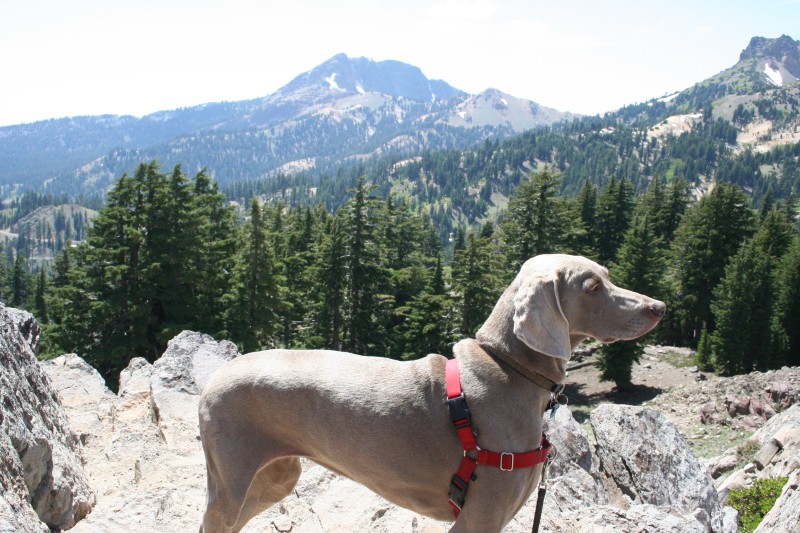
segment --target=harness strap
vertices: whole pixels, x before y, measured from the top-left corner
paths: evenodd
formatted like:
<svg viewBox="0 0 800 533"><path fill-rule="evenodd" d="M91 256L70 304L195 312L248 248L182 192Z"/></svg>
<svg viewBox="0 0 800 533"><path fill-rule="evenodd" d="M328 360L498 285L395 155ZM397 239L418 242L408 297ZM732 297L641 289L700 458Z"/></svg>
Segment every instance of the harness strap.
<svg viewBox="0 0 800 533"><path fill-rule="evenodd" d="M543 432L540 448L525 452L496 452L482 449L478 446L465 396L461 388L459 367L456 359L447 360L446 372L447 402L451 420L462 443L464 454L458 470L451 479L449 498L449 502L456 518L463 507L469 482L476 479L474 472L478 464L499 468L504 471L511 471L515 469L532 467L546 461L552 447Z"/></svg>

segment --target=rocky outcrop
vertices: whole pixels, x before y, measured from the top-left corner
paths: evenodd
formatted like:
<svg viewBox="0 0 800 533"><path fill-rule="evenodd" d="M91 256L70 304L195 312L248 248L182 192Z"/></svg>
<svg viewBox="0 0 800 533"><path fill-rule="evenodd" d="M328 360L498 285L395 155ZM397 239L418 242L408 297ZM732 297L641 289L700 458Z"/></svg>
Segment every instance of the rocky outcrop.
<svg viewBox="0 0 800 533"><path fill-rule="evenodd" d="M552 468L543 521L544 531L605 532L640 531L644 528L651 533L672 531L701 532L736 532L735 511L722 509L711 478L669 420L653 408L603 404L590 414L593 440L575 421L568 409L559 409L554 418L546 421L548 434L559 452ZM516 526L506 530L515 533L527 532L532 520L534 505L533 498L515 519Z"/></svg>
<svg viewBox="0 0 800 533"><path fill-rule="evenodd" d="M653 408L606 404L599 407L591 413L590 421L597 443L597 454L604 473L631 503L640 503L671 507L682 514L691 514L701 509L708 518L720 514L719 499L711 477L701 465L674 426L663 414Z"/></svg>
<svg viewBox="0 0 800 533"><path fill-rule="evenodd" d="M98 495L94 511L74 526L73 532L196 531L205 505L205 464L197 432L197 404L200 392L214 370L239 354L234 345L198 333L184 332L170 342L166 353L153 364L135 358L121 374L119 394L110 392L97 372L76 355L65 355L41 365L57 390L79 443L83 444L86 476ZM624 531L730 533L737 531L736 512L722 504L708 468L697 461L687 443L670 420L654 408L603 404L590 413L588 434L565 406L545 420L547 433L559 452L549 469L548 486L541 532L619 532ZM392 505L364 487L304 460L304 472L292 495L251 521L243 531L310 533L349 531L444 533L450 524L433 521ZM798 514L798 460L794 451L800 422L793 419L800 407L780 408L753 437L752 458L741 475L746 486L748 476L790 474L784 493L758 531L778 532ZM4 498L0 498L0 521L0 531L46 531L32 513L9 523L25 497L18 491L4 489ZM533 519L536 497L535 493L503 533L529 533ZM785 397L794 390L793 382L781 393ZM23 337L35 338L37 333L29 328ZM724 479L719 477L719 491L725 494ZM761 382L753 390L766 391Z"/></svg>
<svg viewBox="0 0 800 533"><path fill-rule="evenodd" d="M95 498L84 474L80 439L70 428L67 416L46 373L42 370L34 355L38 348L40 328L31 314L0 305L0 531L43 531L69 528L91 511Z"/></svg>
<svg viewBox="0 0 800 533"><path fill-rule="evenodd" d="M239 354L231 342L218 342L209 336L185 331L170 342L164 355L152 365L142 358L133 359L120 376L120 388L117 396L108 390L95 370L75 355L62 356L44 365L60 394L75 426L84 441L88 475L99 496L95 510L72 530L76 532L192 531L198 528L205 499L205 466L201 446L197 438L197 403L200 392L212 371Z"/></svg>

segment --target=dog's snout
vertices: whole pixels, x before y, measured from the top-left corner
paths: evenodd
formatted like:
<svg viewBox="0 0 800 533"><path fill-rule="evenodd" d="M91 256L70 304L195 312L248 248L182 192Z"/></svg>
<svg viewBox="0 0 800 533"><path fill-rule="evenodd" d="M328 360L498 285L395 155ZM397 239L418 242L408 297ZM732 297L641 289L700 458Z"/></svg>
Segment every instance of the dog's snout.
<svg viewBox="0 0 800 533"><path fill-rule="evenodd" d="M660 301L657 301L650 306L650 310L656 317L661 318L665 314L666 308L666 304Z"/></svg>

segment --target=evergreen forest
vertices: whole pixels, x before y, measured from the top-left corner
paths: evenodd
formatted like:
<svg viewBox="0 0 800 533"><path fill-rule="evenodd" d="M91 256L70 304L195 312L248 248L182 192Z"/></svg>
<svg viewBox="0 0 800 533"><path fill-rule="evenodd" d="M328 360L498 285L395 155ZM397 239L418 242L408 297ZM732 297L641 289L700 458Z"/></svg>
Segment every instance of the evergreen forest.
<svg viewBox="0 0 800 533"><path fill-rule="evenodd" d="M32 311L43 328L42 358L75 351L96 367L111 385L133 357L159 358L170 339L186 328L234 341L243 352L275 347L326 348L407 360L433 353L448 355L455 341L474 334L526 259L541 253L583 254L609 267L614 283L666 301L669 313L647 338L608 345L601 349L600 362L604 378L623 388L631 385L631 366L641 357L644 342L693 347L701 368L727 375L800 364L800 233L796 224L794 189L775 195L769 187L760 193L757 210L743 191L746 170L735 168L697 201L692 201L685 169L671 168L646 181L620 169L617 153L613 170L598 167L604 158L592 155L593 168L542 164L523 172L490 171L491 160L481 160L479 148L467 166L463 160L447 162L448 153L424 156L400 170L422 189L434 164L457 176L484 176L481 181L452 184L451 197L479 183L476 199L503 187L508 199L492 217L480 216L489 198L470 217L444 217L442 205L388 189L361 167L340 178L335 194L318 185L313 201L299 201L303 194L270 195L253 183L230 196L246 197L236 208L205 169L190 177L179 165L166 172L153 160L118 178L81 242L66 243L51 264L29 269L23 253L0 253L0 301ZM541 138L531 145L551 154L559 152ZM577 179L577 173L605 176L600 182ZM707 134L711 152L721 131ZM487 140L486 153L496 153L497 146ZM735 165L748 166L747 157L737 159ZM695 141L684 149L703 149Z"/></svg>

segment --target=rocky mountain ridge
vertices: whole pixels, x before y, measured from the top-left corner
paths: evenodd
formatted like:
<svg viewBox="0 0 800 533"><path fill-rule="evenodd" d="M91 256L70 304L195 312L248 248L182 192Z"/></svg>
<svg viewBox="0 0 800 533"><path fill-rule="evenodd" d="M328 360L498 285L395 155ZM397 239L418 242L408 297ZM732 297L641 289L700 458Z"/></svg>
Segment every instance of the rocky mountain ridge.
<svg viewBox="0 0 800 533"><path fill-rule="evenodd" d="M0 186L23 182L28 188L45 184L48 190L73 194L103 191L123 172L132 171L139 162L156 159L166 166L182 163L191 172L207 166L221 184L237 180L259 178L277 171L291 171L299 160L308 162L298 168L315 172L351 159L400 150L414 154L426 149L465 147L488 138L501 138L541 125L546 125L575 116L492 90L472 96L439 80L429 80L417 67L397 61L377 61L338 54L315 68L300 75L271 95L246 101L214 103L183 109L158 112L138 119L133 117L76 117L0 128Z"/></svg>
<svg viewBox="0 0 800 533"><path fill-rule="evenodd" d="M3 330L0 358L3 382L0 415L1 435L21 435L28 426L20 414L18 398L38 398L42 405L26 415L53 429L49 435L34 429L31 437L0 442L4 446L0 468L0 531L48 531L69 528L77 532L120 531L185 531L198 527L205 499L205 466L197 435L196 409L199 392L213 370L239 354L233 344L198 333L184 332L172 340L163 356L153 364L136 358L121 375L119 394L109 392L98 373L73 353L39 364L33 358L38 329L30 314L2 307L0 317ZM736 513L719 498L719 492L750 483L759 476L790 475L782 495L758 531L776 533L800 528L800 406L780 407L751 439L753 460L714 483L709 469L698 460L669 417L655 408L604 403L589 413L590 431L577 424L569 408L559 409L554 418L547 418L547 431L559 454L550 468L542 531L610 532L640 531L736 532ZM361 486L308 462L294 494L252 521L244 531L319 532L357 531L437 533L446 531L449 524L432 521L391 505ZM55 453L52 463L27 450L58 442L71 442L72 463L79 466L66 478ZM506 533L529 532L535 506L535 495L505 529ZM43 507L37 494L50 494L51 505ZM46 465L51 475L33 475ZM52 488L31 490L46 481ZM44 407L45 398L56 402L52 408ZM790 393L800 397L800 385Z"/></svg>
<svg viewBox="0 0 800 533"><path fill-rule="evenodd" d="M791 83L800 79L800 44L787 35L783 35L776 39L769 39L762 37L753 37L748 46L740 55L739 61L742 62L753 59L759 62L757 70L761 70L767 78L766 82L779 86L787 83Z"/></svg>

